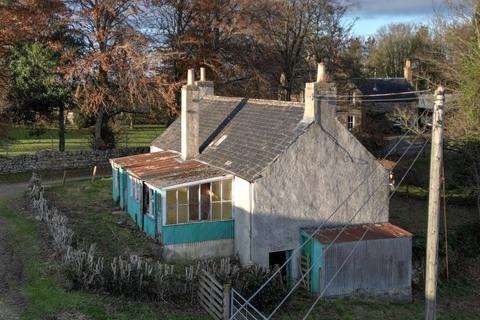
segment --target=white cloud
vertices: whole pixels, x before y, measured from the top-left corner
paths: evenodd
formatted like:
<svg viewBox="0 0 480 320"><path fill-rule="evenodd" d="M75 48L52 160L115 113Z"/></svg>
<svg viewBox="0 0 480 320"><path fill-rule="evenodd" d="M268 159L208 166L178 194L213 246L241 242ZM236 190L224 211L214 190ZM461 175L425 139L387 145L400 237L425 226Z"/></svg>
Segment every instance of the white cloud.
<svg viewBox="0 0 480 320"><path fill-rule="evenodd" d="M352 4L348 15L366 18L370 18L378 16L396 16L403 15L401 16L418 15L432 15L435 11L440 10L444 7L444 0L355 0L344 0L344 2Z"/></svg>

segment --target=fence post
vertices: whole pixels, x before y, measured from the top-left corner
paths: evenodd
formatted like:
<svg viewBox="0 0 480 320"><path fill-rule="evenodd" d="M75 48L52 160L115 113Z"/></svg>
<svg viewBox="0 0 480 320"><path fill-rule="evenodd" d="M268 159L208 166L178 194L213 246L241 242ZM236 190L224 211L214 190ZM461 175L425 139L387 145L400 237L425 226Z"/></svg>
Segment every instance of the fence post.
<svg viewBox="0 0 480 320"><path fill-rule="evenodd" d="M67 170L64 170L62 181L62 185L65 185L66 178L67 174Z"/></svg>
<svg viewBox="0 0 480 320"><path fill-rule="evenodd" d="M231 285L229 284L224 284L223 289L223 316L224 320L228 320L230 317L230 309L231 289Z"/></svg>
<svg viewBox="0 0 480 320"><path fill-rule="evenodd" d="M92 174L92 178L91 182L94 182L97 170L97 166L94 166L93 173Z"/></svg>

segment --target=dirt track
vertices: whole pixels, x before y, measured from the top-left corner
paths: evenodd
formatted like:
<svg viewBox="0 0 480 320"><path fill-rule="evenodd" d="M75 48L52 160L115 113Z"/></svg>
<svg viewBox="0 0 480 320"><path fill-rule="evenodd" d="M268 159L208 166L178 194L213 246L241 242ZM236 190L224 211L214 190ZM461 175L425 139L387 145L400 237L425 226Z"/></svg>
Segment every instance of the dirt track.
<svg viewBox="0 0 480 320"><path fill-rule="evenodd" d="M5 320L18 319L19 315L23 308L24 302L24 298L19 290L23 277L23 266L20 257L15 253L14 246L11 242L10 232L7 225L6 221L0 217L0 320ZM17 186L0 186L0 200L3 200L18 193L20 193L27 187Z"/></svg>
<svg viewBox="0 0 480 320"><path fill-rule="evenodd" d="M25 300L20 291L21 283L23 279L23 267L21 259L15 252L15 247L11 241L9 228L5 220L0 215L0 320L9 320L18 319L24 307ZM20 183L0 184L0 201L9 199L15 196L20 195L27 190L28 184L27 182ZM45 185L52 185L61 183L61 181L49 181ZM74 177L68 181L85 179L87 177Z"/></svg>

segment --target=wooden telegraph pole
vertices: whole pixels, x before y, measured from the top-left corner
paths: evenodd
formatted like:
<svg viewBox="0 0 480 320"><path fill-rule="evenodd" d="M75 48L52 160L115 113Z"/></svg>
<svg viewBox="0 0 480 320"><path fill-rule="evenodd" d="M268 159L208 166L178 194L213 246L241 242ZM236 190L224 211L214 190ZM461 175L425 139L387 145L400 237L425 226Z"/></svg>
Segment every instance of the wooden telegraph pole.
<svg viewBox="0 0 480 320"><path fill-rule="evenodd" d="M429 196L428 220L426 263L425 298L425 320L436 320L437 285L438 269L438 250L439 238L438 231L439 227L441 174L443 153L443 136L444 114L444 89L440 86L435 92L435 103L433 113L432 127L431 154Z"/></svg>

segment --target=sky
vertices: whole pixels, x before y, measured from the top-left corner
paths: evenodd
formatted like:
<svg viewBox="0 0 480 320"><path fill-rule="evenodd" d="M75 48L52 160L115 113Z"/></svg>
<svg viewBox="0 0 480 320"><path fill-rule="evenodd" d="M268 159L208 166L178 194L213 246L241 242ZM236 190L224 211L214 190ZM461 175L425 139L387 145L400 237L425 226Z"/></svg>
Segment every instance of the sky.
<svg viewBox="0 0 480 320"><path fill-rule="evenodd" d="M351 21L356 18L358 19L353 28L353 34L360 36L366 36L373 35L378 28L386 24L400 22L428 23L429 19L433 16L435 11L442 10L443 0L344 0L352 5L347 15L347 20Z"/></svg>

